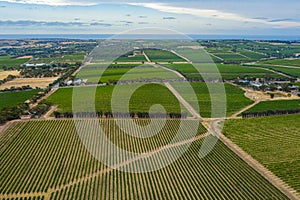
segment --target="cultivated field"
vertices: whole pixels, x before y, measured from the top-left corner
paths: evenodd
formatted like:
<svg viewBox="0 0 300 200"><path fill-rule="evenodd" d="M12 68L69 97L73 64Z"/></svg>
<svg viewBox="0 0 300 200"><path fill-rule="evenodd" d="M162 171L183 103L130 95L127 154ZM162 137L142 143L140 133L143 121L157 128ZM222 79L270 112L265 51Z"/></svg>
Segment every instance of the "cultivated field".
<svg viewBox="0 0 300 200"><path fill-rule="evenodd" d="M281 116L249 119L233 120L228 120L225 124L224 134L267 168L300 193L300 147L299 149L300 141L300 115L287 115L285 116Z"/></svg>
<svg viewBox="0 0 300 200"><path fill-rule="evenodd" d="M210 74L212 77L214 73L217 76L218 71L221 74L222 78L226 80L230 80L238 78L246 78L246 77L250 79L255 77L258 78L262 78L268 76L268 77L277 78L285 78L282 76L274 73L263 69L255 68L248 67L239 65L219 64L216 64L217 68L217 70L213 65L215 64L208 64L203 63L192 66L194 65L188 64L171 64L165 65L172 68L180 72L188 78L192 80L197 79L202 80L202 78L199 72L205 74Z"/></svg>
<svg viewBox="0 0 300 200"><path fill-rule="evenodd" d="M15 67L20 67L20 65L28 61L29 60L31 59L27 58L12 58L8 56L0 56L0 69L2 69L4 67L10 68Z"/></svg>
<svg viewBox="0 0 300 200"><path fill-rule="evenodd" d="M283 67L279 66L263 65L262 66L258 65L254 65L256 66L266 68L280 72L284 73L285 74L290 75L290 76L299 78L300 76L300 69L299 71L298 67L292 68Z"/></svg>
<svg viewBox="0 0 300 200"><path fill-rule="evenodd" d="M24 103L27 100L34 96L38 91L39 90L31 90L29 91L11 92L6 92L0 93L0 110L4 108L13 107L11 106L16 106L20 103Z"/></svg>
<svg viewBox="0 0 300 200"><path fill-rule="evenodd" d="M277 100L275 101L263 101L259 103L253 107L246 111L246 113L249 112L259 112L271 110L288 110L299 109L300 107L300 100Z"/></svg>
<svg viewBox="0 0 300 200"><path fill-rule="evenodd" d="M123 64L111 65L105 69L107 66L99 64L92 64L86 66L77 74L77 78L87 79L87 83L98 83L99 81L105 83L119 81L122 77L122 81L142 81L149 80L153 79L158 80L177 79L179 77L174 73L161 68L150 65L143 65ZM124 78L123 75L125 74L127 75Z"/></svg>
<svg viewBox="0 0 300 200"><path fill-rule="evenodd" d="M199 139L191 144L190 148L177 160L167 167L154 172L142 173L128 173L108 168L93 158L80 141L74 127L74 122L70 120L56 120L52 121L35 121L15 123L0 139L0 194L3 199L25 199L23 197L38 197L48 199L160 199L166 198L171 199L244 199L287 199L283 194L231 151L223 143L218 142L210 154L202 160L199 156L199 152L203 140L205 128L199 128ZM124 138L112 120L100 120L105 133L110 136L113 142L124 144L124 148L146 152L143 157L138 157L134 160L120 163L118 168L138 169L147 163L155 166L162 155L170 155L182 147L180 145L161 150L151 155L151 150L164 146L177 130L179 121L173 120L168 121L164 129L157 136L146 139L145 143L128 137ZM192 120L185 123L194 123Z"/></svg>
<svg viewBox="0 0 300 200"><path fill-rule="evenodd" d="M20 73L20 72L16 70L14 71L0 71L0 80L2 80L6 78L7 78L8 75L18 76Z"/></svg>
<svg viewBox="0 0 300 200"><path fill-rule="evenodd" d="M46 77L44 78L18 78L0 85L0 90L2 90L8 88L8 89L12 87L20 87L29 85L30 87L34 88L38 87L39 88L45 88L55 81L58 77Z"/></svg>
<svg viewBox="0 0 300 200"><path fill-rule="evenodd" d="M291 66L300 67L300 59L275 59L273 60L268 60L259 62L259 64L265 64L276 65Z"/></svg>
<svg viewBox="0 0 300 200"><path fill-rule="evenodd" d="M29 63L35 64L38 63L52 64L57 63L71 63L82 62L86 53L84 52L78 52L78 53L61 56L62 55L51 55L48 57L44 57L35 59L30 61Z"/></svg>
<svg viewBox="0 0 300 200"><path fill-rule="evenodd" d="M227 105L226 110L227 108L227 116L230 116L236 112L237 112L248 105L250 105L253 101L245 97L244 92L244 91L237 87L228 84L224 84L226 92ZM209 93L208 94L208 89L206 83L190 83L193 88L196 95L197 95L199 108L201 116L204 117L211 117L211 97ZM184 84L178 83L172 83L172 86L196 109L197 102L193 102L191 99L191 94L188 93L186 88ZM223 96L223 94L214 93L214 91L212 91L213 95L216 99L214 101L219 102L218 98L215 97L219 96ZM221 110L224 108L218 108L215 110ZM218 83L209 83L213 85ZM221 117L223 116L218 116Z"/></svg>
<svg viewBox="0 0 300 200"><path fill-rule="evenodd" d="M133 86L142 86L134 92L130 99L130 111L137 112L148 112L151 106L155 104L161 104L166 109L167 113L174 112L180 112L180 105L177 99L165 86L158 84L148 84L143 86L140 84L133 85L117 85L120 89L119 94L121 97L119 99L122 103L129 94L128 93ZM96 88L96 93L94 98L93 93L96 87L85 87L77 88L77 93L81 95L77 98L77 102L82 105L82 111L92 111L94 107L98 111L111 111L111 100L113 91L115 87L111 85L107 86L101 86ZM47 101L59 106L58 107L59 111L64 112L72 112L72 102L73 88L64 88L64 89L60 89L48 98ZM123 105L119 105L117 109L119 113L124 111ZM95 105L91 105L91 97L95 99Z"/></svg>
<svg viewBox="0 0 300 200"><path fill-rule="evenodd" d="M147 61L144 55L137 55L129 57L126 55L127 56L122 56L118 58L115 60L113 61L116 62L145 62Z"/></svg>
<svg viewBox="0 0 300 200"><path fill-rule="evenodd" d="M249 60L249 58L243 56L235 53L212 53L216 56L223 59L223 60L228 61L240 61Z"/></svg>
<svg viewBox="0 0 300 200"><path fill-rule="evenodd" d="M266 58L267 56L263 54L257 53L252 51L241 49L236 50L241 54L247 57L252 60L259 60L263 58Z"/></svg>
<svg viewBox="0 0 300 200"><path fill-rule="evenodd" d="M149 58L152 62L186 62L186 60L185 60L180 57L169 51L163 50L144 50L145 53Z"/></svg>

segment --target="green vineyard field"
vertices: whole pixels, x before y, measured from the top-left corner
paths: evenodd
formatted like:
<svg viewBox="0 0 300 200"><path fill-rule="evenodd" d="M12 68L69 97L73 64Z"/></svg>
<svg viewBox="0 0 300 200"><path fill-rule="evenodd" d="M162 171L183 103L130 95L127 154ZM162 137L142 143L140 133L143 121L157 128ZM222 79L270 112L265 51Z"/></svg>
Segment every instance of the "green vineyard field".
<svg viewBox="0 0 300 200"><path fill-rule="evenodd" d="M300 115L289 115L285 116L281 116L251 119L235 120L228 120L225 124L224 134L235 143L275 174L292 187L299 192L300 190L300 155L299 151L300 139Z"/></svg>
<svg viewBox="0 0 300 200"><path fill-rule="evenodd" d="M0 137L0 198L5 199L114 199L287 199L284 195L222 143L218 142L212 151L204 158L199 158L199 153L204 138L200 138L193 142L188 150L177 160L170 165L157 171L145 173L130 173L108 168L94 159L84 147L75 131L73 120L42 121L17 122ZM102 127L107 135L114 134L109 138L114 142L120 141L129 150L148 153L155 149L164 147L168 142L168 138L172 138L177 131L179 120L169 120L163 129L156 136L148 138L146 142L132 140L126 136L127 140L121 136L116 140L120 133L113 120L101 120ZM181 146L179 145L158 152L147 157L141 157L123 165L134 170L147 163L154 164L155 156L160 156L164 153L171 154ZM200 125L198 135L204 137L205 129ZM135 122L142 125L146 122ZM195 123L187 120L186 123ZM94 145L93 141L87 141ZM184 140L188 138L183 136Z"/></svg>

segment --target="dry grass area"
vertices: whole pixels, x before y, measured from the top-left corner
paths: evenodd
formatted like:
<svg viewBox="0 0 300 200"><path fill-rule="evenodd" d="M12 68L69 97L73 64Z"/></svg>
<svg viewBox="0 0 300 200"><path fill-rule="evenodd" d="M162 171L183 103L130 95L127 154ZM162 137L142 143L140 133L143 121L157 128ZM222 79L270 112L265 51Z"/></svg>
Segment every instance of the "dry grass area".
<svg viewBox="0 0 300 200"><path fill-rule="evenodd" d="M17 76L19 75L19 71L15 70L16 71L0 71L0 80L2 80L6 78L7 78L8 75L12 75Z"/></svg>
<svg viewBox="0 0 300 200"><path fill-rule="evenodd" d="M6 88L11 88L12 86L16 87L20 87L28 85L32 87L33 88L39 87L40 88L45 88L51 83L59 77L48 77L46 78L18 78L11 81L7 82L4 84L0 86L0 90L2 90Z"/></svg>

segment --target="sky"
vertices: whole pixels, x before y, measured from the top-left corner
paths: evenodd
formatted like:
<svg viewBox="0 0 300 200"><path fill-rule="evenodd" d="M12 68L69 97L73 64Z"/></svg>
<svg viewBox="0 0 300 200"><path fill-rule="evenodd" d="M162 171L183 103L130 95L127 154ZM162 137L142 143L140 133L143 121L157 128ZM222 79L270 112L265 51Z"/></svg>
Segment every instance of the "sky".
<svg viewBox="0 0 300 200"><path fill-rule="evenodd" d="M145 34L144 28L154 27L162 30L178 32L186 34L233 35L300 35L300 0L253 0L249 1L235 0L172 0L174 1L164 0L160 1L154 0L113 0L109 1L99 0L0 0L0 34L109 34L132 33L139 31Z"/></svg>

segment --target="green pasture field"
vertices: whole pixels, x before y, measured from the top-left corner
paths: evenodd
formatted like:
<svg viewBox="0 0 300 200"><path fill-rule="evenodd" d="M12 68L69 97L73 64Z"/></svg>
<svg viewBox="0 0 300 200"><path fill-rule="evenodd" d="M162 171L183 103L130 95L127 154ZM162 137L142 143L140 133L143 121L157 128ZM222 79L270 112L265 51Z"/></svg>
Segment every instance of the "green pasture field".
<svg viewBox="0 0 300 200"><path fill-rule="evenodd" d="M300 107L300 100L277 100L273 101L263 101L259 103L253 107L246 111L245 112L245 113L252 112L259 112L271 110L288 110L299 109Z"/></svg>
<svg viewBox="0 0 300 200"><path fill-rule="evenodd" d="M97 64L92 64L85 67L77 74L77 78L88 79L87 83L98 83L100 78L100 82L106 83L114 81L118 81L122 78L123 81L143 80L156 79L160 80L175 79L179 77L174 73L159 67L155 67L151 65L141 65L123 64L111 65L106 69L104 68L108 66ZM122 77L125 73L126 77Z"/></svg>
<svg viewBox="0 0 300 200"><path fill-rule="evenodd" d="M17 69L21 65L28 61L30 59L28 58L12 58L8 56L0 56L0 69L2 69L5 65L8 68L17 67Z"/></svg>
<svg viewBox="0 0 300 200"><path fill-rule="evenodd" d="M283 194L240 158L225 145L219 141L208 155L204 158L200 158L199 152L203 143L203 138L194 141L186 152L174 162L167 166L156 171L145 173L126 173L117 169L137 169L141 166L155 165L159 166L161 157L173 155L183 146L179 145L150 155L151 151L163 148L176 133L181 122L177 120L167 120L166 124L162 130L154 136L149 138L135 138L121 131L113 120L100 120L99 124L106 135L115 145L137 152L145 152L149 157L140 157L135 160L122 162L123 166L116 169L109 168L93 157L87 150L78 136L73 120L46 120L38 121L17 122L0 137L0 198L5 200L14 198L16 194L23 198L17 199L29 199L48 198L52 200L57 199L161 199L246 199L288 199ZM98 148L99 146L92 138L87 137L87 142ZM200 125L197 135L201 136L206 130ZM89 123L93 124L94 120L87 120L85 128L90 127ZM185 136L181 142L187 139L190 131L186 129ZM183 123L194 125L194 120ZM147 122L135 120L139 125Z"/></svg>
<svg viewBox="0 0 300 200"><path fill-rule="evenodd" d="M165 109L167 113L174 112L181 112L180 105L179 101L177 99L165 86L157 84L147 84L143 86L140 84L133 84L129 85L106 86L92 87L84 87L76 88L76 95L78 92L78 97L76 101L79 105L83 106L79 108L81 112L87 111L91 111L95 108L96 111L111 111L111 101L114 88L117 87L121 90L117 93L122 96L116 100L123 102L118 105L116 112L123 112L127 111L123 107L125 103L125 97L130 97L129 110L135 112L148 112L151 106L155 104L161 104ZM47 101L57 105L60 112L72 112L72 102L73 88L62 88L57 91L48 98ZM129 93L130 89L136 86L140 86L131 96ZM95 98L96 105L91 105L92 98ZM92 92L96 90L96 94L94 96Z"/></svg>
<svg viewBox="0 0 300 200"><path fill-rule="evenodd" d="M172 85L183 97L188 102L196 109L197 104L199 105L200 115L207 118L211 117L211 99L215 97L215 100L218 104L216 108L216 115L221 115L223 107L218 107L224 105L218 99L217 97L222 97L223 94L215 91L211 91L213 96L210 96L206 83L190 83L197 97L196 103L194 98L193 100L190 92L194 92L187 89L186 84L176 83L172 83ZM237 87L228 84L224 84L225 88L226 96L226 104L227 116L230 116L245 107L254 102L244 96L244 91ZM219 87L216 83L209 83L212 87L216 86ZM216 117L225 117L223 116L213 116Z"/></svg>
<svg viewBox="0 0 300 200"><path fill-rule="evenodd" d="M299 150L300 140L300 115L286 115L284 116L277 116L273 117L257 118L234 120L230 120L226 121L223 133L230 139L276 175L300 193L300 154Z"/></svg>
<svg viewBox="0 0 300 200"><path fill-rule="evenodd" d="M278 65L291 66L300 67L300 59L276 59L272 60L261 61L257 64L263 64Z"/></svg>
<svg viewBox="0 0 300 200"><path fill-rule="evenodd" d="M23 103L27 100L31 98L37 93L40 91L38 90L29 90L29 91L11 92L4 92L0 93L0 110L4 108L16 106L21 103Z"/></svg>
<svg viewBox="0 0 300 200"><path fill-rule="evenodd" d="M173 53L169 51L163 50L144 50L145 53L149 58L152 62L186 62L186 60L185 60Z"/></svg>

